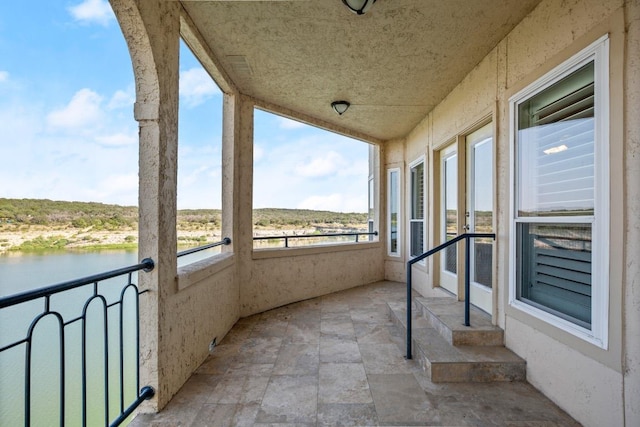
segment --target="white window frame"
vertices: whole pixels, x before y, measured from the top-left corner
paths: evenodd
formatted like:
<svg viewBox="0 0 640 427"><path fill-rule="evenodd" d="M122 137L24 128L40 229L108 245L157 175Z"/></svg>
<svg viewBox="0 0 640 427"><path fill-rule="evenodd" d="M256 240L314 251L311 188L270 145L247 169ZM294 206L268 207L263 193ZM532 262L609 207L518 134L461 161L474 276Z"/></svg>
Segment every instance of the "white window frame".
<svg viewBox="0 0 640 427"><path fill-rule="evenodd" d="M456 198L458 198L458 192L460 184L459 180L460 176L459 159L459 145L457 139L440 150L440 218L441 216L439 233L441 245L447 242L446 227L447 216L446 211L446 172L445 165L447 160L455 156L456 173L455 175L456 181L455 190ZM440 252L440 269L441 273L450 276L452 280L457 280L458 272L458 244L446 248ZM446 269L447 255L450 248L456 249L455 265L456 269L455 273ZM456 232L458 225L458 217L460 214L460 200L457 201Z"/></svg>
<svg viewBox="0 0 640 427"><path fill-rule="evenodd" d="M409 222L408 220L409 227L407 231L408 237L407 246L407 252L410 258L415 258L415 256L411 254L412 230L411 225L415 222L422 222L423 226L422 240L423 252L426 247L426 200L427 196L426 191L426 160L424 154L409 164L409 171L407 179L409 183L408 187L409 193L408 191L409 196L407 202L408 205L407 210ZM412 219L413 205L412 170L421 164L423 165L423 195L422 193L423 201L423 208L422 219ZM418 263L424 265L427 263L423 260Z"/></svg>
<svg viewBox="0 0 640 427"><path fill-rule="evenodd" d="M401 181L402 177L400 168L391 168L387 170L387 255L391 257L401 257L402 253L401 249L402 247L402 230L401 226L402 224L401 220L402 216L401 193ZM397 223L396 237L397 243L395 253L391 247L392 234L391 227L391 214L392 198L394 195L392 194L391 177L393 173L397 174L395 193L395 204L397 207L397 215L396 219Z"/></svg>
<svg viewBox="0 0 640 427"><path fill-rule="evenodd" d="M368 222L368 232L372 234L375 230L375 183L373 175L369 175L368 180ZM367 236L368 241L373 240L374 236L372 235Z"/></svg>
<svg viewBox="0 0 640 427"><path fill-rule="evenodd" d="M604 349L608 348L609 282L609 175L609 49L608 36L604 36L513 96L509 100L510 122L510 252L509 275L510 279L509 294L509 303L511 307L526 313L573 335ZM594 198L595 204L593 217L568 217L564 219L539 217L517 218L516 142L517 124L517 105L545 89L591 61L594 62L595 101L594 134L595 139L594 156ZM592 268L591 329L588 329L517 299L516 257L517 223L521 222L542 223L586 223L592 224Z"/></svg>

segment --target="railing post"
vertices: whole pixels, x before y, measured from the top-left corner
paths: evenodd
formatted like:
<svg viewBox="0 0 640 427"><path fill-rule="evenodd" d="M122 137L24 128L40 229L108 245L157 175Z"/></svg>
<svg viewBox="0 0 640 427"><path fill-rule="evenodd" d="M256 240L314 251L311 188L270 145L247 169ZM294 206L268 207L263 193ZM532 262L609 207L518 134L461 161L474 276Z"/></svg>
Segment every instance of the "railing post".
<svg viewBox="0 0 640 427"><path fill-rule="evenodd" d="M465 305L464 303L465 311L465 318L464 325L468 327L471 326L469 316L470 318L470 273L470 248L471 238L467 236L465 239Z"/></svg>
<svg viewBox="0 0 640 427"><path fill-rule="evenodd" d="M412 287L412 264L410 261L407 265L407 325L406 348L406 357L408 360L412 359L412 303L411 299Z"/></svg>

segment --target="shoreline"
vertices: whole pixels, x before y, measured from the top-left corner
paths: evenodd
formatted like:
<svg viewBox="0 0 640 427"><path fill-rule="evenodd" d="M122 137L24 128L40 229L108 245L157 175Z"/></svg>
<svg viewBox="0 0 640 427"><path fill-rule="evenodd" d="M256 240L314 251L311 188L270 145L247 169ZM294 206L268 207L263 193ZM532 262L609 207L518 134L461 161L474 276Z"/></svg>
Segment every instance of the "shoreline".
<svg viewBox="0 0 640 427"><path fill-rule="evenodd" d="M85 229L79 229L68 227L59 227L31 226L27 229L8 229L4 227L0 227L0 256L11 254L34 253L49 251L66 251L135 250L138 246L138 229L112 230L95 230L90 227ZM343 226L338 226L334 224L316 224L318 225L301 228L293 227L280 227L276 228L262 227L254 229L253 236L276 236L307 235L319 232L324 233L332 233L349 232L366 229L366 225L358 224ZM222 240L221 230L213 229L183 230L178 229L177 236L178 248L194 247Z"/></svg>

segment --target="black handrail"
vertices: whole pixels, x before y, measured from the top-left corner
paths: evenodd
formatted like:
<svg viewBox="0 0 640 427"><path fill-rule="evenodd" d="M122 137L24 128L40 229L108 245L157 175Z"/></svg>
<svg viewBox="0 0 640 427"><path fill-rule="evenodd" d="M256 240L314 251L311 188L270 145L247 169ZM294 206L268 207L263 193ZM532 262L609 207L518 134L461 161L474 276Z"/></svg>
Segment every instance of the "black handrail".
<svg viewBox="0 0 640 427"><path fill-rule="evenodd" d="M372 236L378 236L378 232L377 231L373 232L365 232L343 233L314 234L293 235L273 236L265 236L253 237L253 241L260 240L267 240L284 239L285 243L285 248L289 248L289 239L309 238L328 237L346 237L355 236L355 242L358 243L359 241L359 236L363 235Z"/></svg>
<svg viewBox="0 0 640 427"><path fill-rule="evenodd" d="M25 337L0 348L0 353L25 344L24 381L24 426L31 425L31 369L33 334L38 322L47 317L54 317L59 329L59 357L60 383L59 410L60 414L59 425L65 425L65 385L67 381L65 367L67 345L65 331L66 327L80 322L82 327L81 348L82 363L81 406L82 419L80 424L87 425L87 357L87 311L92 302L97 301L102 308L104 360L104 425L119 426L144 400L152 398L155 392L150 385L140 389L140 362L139 295L148 291L140 291L133 281L132 273L139 271L149 272L153 270L155 265L152 259L146 258L138 264L98 274L0 298L0 309L44 298L43 309L31 322ZM135 380L136 399L125 409L124 404L125 385L124 378L124 326L123 306L130 289L135 290L135 300L136 324L127 326L135 326L135 353L137 358ZM119 379L120 383L119 396L119 415L109 425L109 348L107 310L119 305L119 361ZM51 307L51 296L87 285L92 285L91 295L85 300L81 315L66 320L62 314ZM119 299L108 304L106 297L99 292L98 283L102 281L127 274L127 280L120 292Z"/></svg>
<svg viewBox="0 0 640 427"><path fill-rule="evenodd" d="M470 326L469 314L470 310L469 293L470 295L470 286L469 267L470 249L469 240L473 238L491 238L495 240L495 233L464 233L412 259L407 262L407 333L406 342L407 350L406 359L412 359L412 303L411 299L412 283L412 265L462 240L465 240L465 317L464 326Z"/></svg>
<svg viewBox="0 0 640 427"><path fill-rule="evenodd" d="M178 252L176 256L180 257L201 251L213 248L218 246L227 245L231 244L231 239L228 237L226 237L220 241L188 249Z"/></svg>
<svg viewBox="0 0 640 427"><path fill-rule="evenodd" d="M113 421L110 425L110 427L117 427L129 417L141 403L145 400L151 399L155 394L155 390L150 386L144 386L140 391L138 398Z"/></svg>
<svg viewBox="0 0 640 427"><path fill-rule="evenodd" d="M0 309L39 298L48 297L54 294L73 289L82 286L94 283L141 270L148 272L153 270L155 266L154 260L147 258L142 260L139 264L102 273L53 285L0 298Z"/></svg>

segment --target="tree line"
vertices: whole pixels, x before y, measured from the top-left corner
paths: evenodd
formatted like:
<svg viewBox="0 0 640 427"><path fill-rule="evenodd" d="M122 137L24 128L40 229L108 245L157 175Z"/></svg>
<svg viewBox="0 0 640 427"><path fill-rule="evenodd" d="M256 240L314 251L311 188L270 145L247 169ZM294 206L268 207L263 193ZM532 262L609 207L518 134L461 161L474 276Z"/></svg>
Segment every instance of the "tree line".
<svg viewBox="0 0 640 427"><path fill-rule="evenodd" d="M110 230L137 228L138 216L138 208L134 206L124 206L91 202L56 201L47 199L18 199L0 198L0 225L12 225L69 226L81 229L88 228ZM254 226L267 228L272 227L292 226L297 227L319 224L339 224L343 225L362 224L367 222L367 213L349 213L296 209L265 208L253 210L253 220ZM222 211L218 209L184 209L177 212L177 226L193 224L207 225L215 227L221 224Z"/></svg>

